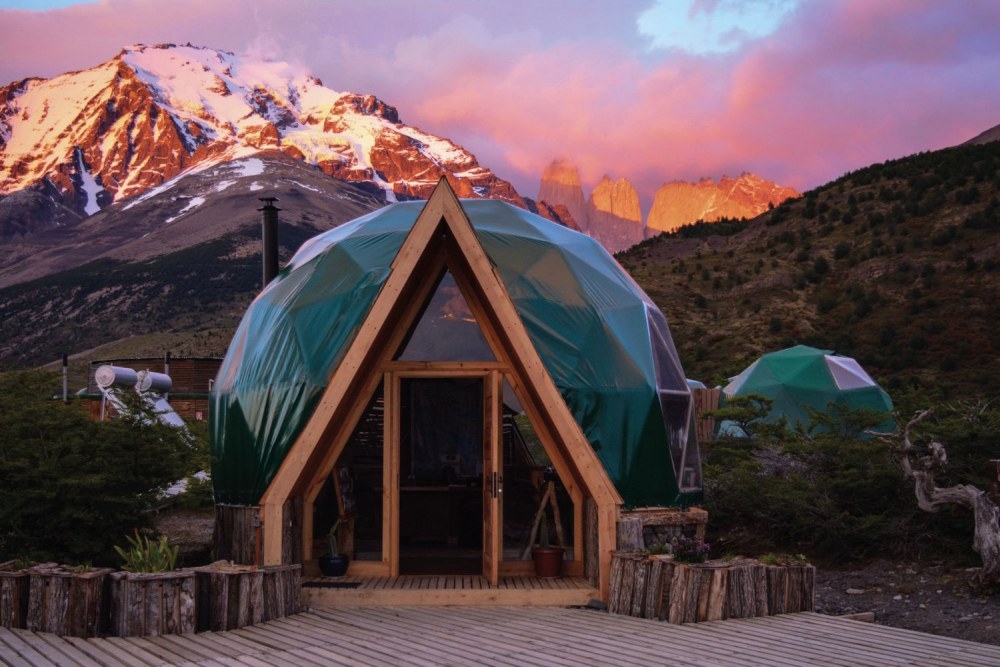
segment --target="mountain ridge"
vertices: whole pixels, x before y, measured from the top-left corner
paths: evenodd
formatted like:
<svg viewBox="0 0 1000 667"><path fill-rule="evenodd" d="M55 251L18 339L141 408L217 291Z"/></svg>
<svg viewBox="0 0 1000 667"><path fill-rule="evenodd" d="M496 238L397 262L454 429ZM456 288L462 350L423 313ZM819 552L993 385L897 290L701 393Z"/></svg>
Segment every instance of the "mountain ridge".
<svg viewBox="0 0 1000 667"><path fill-rule="evenodd" d="M459 196L498 198L524 207L524 201L512 186L478 163L473 155L457 144L401 123L397 110L373 96L338 92L325 87L319 79L294 70L287 63L250 61L227 52L198 47L165 45L125 47L116 57L93 68L44 79L26 79L0 88L0 196L30 190L40 197L49 197L63 216L54 224L69 224L110 205L141 194L191 168L247 156L261 150L280 150L341 180L363 183L389 200L425 197L441 177L448 177ZM0 220L0 234L8 236L16 231L10 221Z"/></svg>
<svg viewBox="0 0 1000 667"><path fill-rule="evenodd" d="M606 174L585 198L578 168L567 158L558 158L549 163L541 175L538 199L545 204L565 206L579 226L613 252L623 251L659 233L673 231L684 225L698 221L713 222L723 219L752 218L785 201L801 195L795 189L777 184L749 172L744 172L737 178L722 176L718 182L706 177L696 182L670 181L657 189L649 212L643 217L637 190L626 177L614 181Z"/></svg>

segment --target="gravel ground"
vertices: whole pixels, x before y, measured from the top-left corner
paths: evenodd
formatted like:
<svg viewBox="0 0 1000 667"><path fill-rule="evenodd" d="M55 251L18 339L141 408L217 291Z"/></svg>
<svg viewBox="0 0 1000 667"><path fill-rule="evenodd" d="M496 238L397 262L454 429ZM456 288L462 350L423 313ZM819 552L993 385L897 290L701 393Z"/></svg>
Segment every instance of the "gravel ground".
<svg viewBox="0 0 1000 667"><path fill-rule="evenodd" d="M817 569L816 612L834 615L874 612L876 623L991 644L1000 645L1000 590L976 590L969 582L979 569L945 563L920 564L879 561L858 569L842 570Z"/></svg>

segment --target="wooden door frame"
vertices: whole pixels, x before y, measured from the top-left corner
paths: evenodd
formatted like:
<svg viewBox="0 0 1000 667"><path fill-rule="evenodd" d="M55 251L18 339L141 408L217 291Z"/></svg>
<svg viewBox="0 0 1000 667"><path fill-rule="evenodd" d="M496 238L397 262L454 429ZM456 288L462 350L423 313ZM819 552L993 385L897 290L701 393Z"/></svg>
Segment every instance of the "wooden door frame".
<svg viewBox="0 0 1000 667"><path fill-rule="evenodd" d="M383 468L383 562L387 567L387 576L400 576L399 533L401 470L401 388L403 380L420 379L454 379L471 378L480 379L483 383L482 407L484 411L484 429L491 420L485 419L487 410L496 415L500 414L499 404L502 400L502 392L491 391L489 387L499 385L503 372L503 364L494 362L390 362L384 374L386 392L384 429ZM481 447L500 447L494 440L502 437L502 432L495 420L489 434L485 433ZM490 557L497 563L502 562L502 543L492 545L493 551ZM483 551L483 562L487 561L487 554ZM485 497L485 484L481 487ZM489 545L484 541L483 550Z"/></svg>

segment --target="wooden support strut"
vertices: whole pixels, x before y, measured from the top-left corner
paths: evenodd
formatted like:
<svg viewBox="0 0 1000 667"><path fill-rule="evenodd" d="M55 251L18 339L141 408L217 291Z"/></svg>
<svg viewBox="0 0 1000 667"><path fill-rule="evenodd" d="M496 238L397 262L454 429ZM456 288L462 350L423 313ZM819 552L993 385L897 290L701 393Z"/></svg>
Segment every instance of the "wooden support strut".
<svg viewBox="0 0 1000 667"><path fill-rule="evenodd" d="M545 510L547 503L551 505L553 512L553 518L555 523L558 545L565 548L565 543L561 520L561 516L556 496L555 482L548 481L535 516L527 545L522 555L522 559L528 559L531 555L532 549L539 531L542 516Z"/></svg>

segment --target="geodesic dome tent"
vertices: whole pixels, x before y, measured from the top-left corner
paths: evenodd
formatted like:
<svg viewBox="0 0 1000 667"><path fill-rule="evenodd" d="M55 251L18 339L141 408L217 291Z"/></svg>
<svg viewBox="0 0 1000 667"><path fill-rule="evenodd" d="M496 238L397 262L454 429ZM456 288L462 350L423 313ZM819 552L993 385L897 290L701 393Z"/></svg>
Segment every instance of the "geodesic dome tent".
<svg viewBox="0 0 1000 667"><path fill-rule="evenodd" d="M691 504L701 496L701 478L694 433L690 429L691 397L663 314L597 241L503 202L466 199L460 204L547 372L626 506ZM212 453L216 502L253 505L261 498L320 401L332 375L336 373L385 286L425 202L406 202L389 206L320 235L305 244L287 266L250 306L236 333L212 391ZM442 317L435 325L436 351L405 349L412 359L465 349L462 341L441 345L447 337L467 331L456 318ZM465 265L461 248L447 250L456 265Z"/></svg>
<svg viewBox="0 0 1000 667"><path fill-rule="evenodd" d="M867 408L891 414L893 407L891 399L860 365L855 359L808 346L799 345L790 348L762 355L723 388L724 398L757 394L773 399L772 411L763 420L771 424L784 416L792 428L797 424L809 425L808 406L822 412L832 403L854 408ZM734 435L739 435L737 427L723 423L719 430ZM892 423L890 419L883 427L891 431Z"/></svg>

